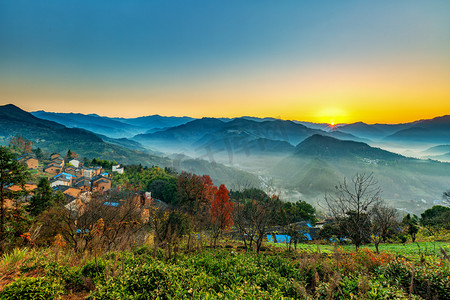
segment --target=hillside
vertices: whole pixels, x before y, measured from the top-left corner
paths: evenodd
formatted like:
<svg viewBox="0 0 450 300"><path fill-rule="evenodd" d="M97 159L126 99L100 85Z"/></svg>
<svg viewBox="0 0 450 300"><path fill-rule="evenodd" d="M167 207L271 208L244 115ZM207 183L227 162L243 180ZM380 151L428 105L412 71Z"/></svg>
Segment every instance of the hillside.
<svg viewBox="0 0 450 300"><path fill-rule="evenodd" d="M164 152L180 152L195 156L200 156L205 155L205 151L214 151L215 155L221 156L238 155L245 151L246 155L256 156L270 154L274 154L283 155L291 151L292 147L310 136L316 134L331 135L331 134L321 130L309 128L301 124L289 121L277 120L260 120L256 121L251 118L243 117L225 121L218 119L208 118L198 119L182 125L153 133L136 135L133 139L143 144L160 150ZM337 137L349 139L359 139L351 135L339 132L332 134Z"/></svg>
<svg viewBox="0 0 450 300"><path fill-rule="evenodd" d="M136 135L163 129L183 124L193 120L193 118L185 117L165 117L157 115L134 118L112 118L91 114L87 115L78 113L57 113L40 110L40 111L31 112L31 114L38 118L51 121L56 122L70 128L79 128L91 131L97 134L101 134L111 138L130 138Z"/></svg>
<svg viewBox="0 0 450 300"><path fill-rule="evenodd" d="M209 174L216 184L223 183L229 185L235 184L239 180L248 182L255 186L259 185L258 178L250 173L200 159L196 160L186 157L171 159L150 153L137 142L125 139L114 139L107 137L102 137L83 129L69 128L55 122L40 119L27 112L13 105L0 106L0 132L2 144L7 144L10 136L20 135L33 142L35 147L40 147L43 151L65 153L69 148L81 157L114 160L123 164L140 164L147 166L173 167L180 171L184 170L198 174Z"/></svg>
<svg viewBox="0 0 450 300"><path fill-rule="evenodd" d="M428 120L419 121L411 127L406 129L401 130L393 134L386 137L386 140L398 142L417 143L440 144L450 143L450 115L445 115L447 116L438 117Z"/></svg>
<svg viewBox="0 0 450 300"><path fill-rule="evenodd" d="M316 134L306 139L298 145L296 146L295 155L300 156L311 156L330 159L340 159L365 158L373 160L379 159L386 160L402 159L402 156L378 148L374 148L365 143L352 141L345 141L330 137Z"/></svg>
<svg viewBox="0 0 450 300"><path fill-rule="evenodd" d="M101 117L97 115L87 115L76 113L60 113L46 112L41 110L39 111L31 112L32 115L41 119L53 121L70 128L79 128L84 129L113 138L126 138L146 131L146 129L135 126L129 124L105 117Z"/></svg>
<svg viewBox="0 0 450 300"><path fill-rule="evenodd" d="M384 138L389 135L391 135L399 131L412 127L416 122L400 124L368 124L361 122L357 122L355 123L349 124L337 127L339 131L351 134L357 136L361 138L372 139L380 139Z"/></svg>
<svg viewBox="0 0 450 300"><path fill-rule="evenodd" d="M157 129L166 129L172 127L179 126L189 122L195 120L194 118L183 116L185 117L169 117L157 115L152 115L150 116L146 116L135 118L111 118L114 120L134 126L147 129L147 131Z"/></svg>
<svg viewBox="0 0 450 300"><path fill-rule="evenodd" d="M352 141L341 141L333 138L316 135L307 139L296 147L296 152L282 160L273 168L269 172L273 177L276 184L299 192L303 195L303 199L313 202L323 199L324 192L333 192L335 186L345 177L350 178L357 172L373 173L383 191L383 197L397 208L415 212L428 208L433 205L433 201L440 199L443 191L447 189L450 181L450 164L429 160L423 160L408 158L377 148L373 148L366 144Z"/></svg>
<svg viewBox="0 0 450 300"><path fill-rule="evenodd" d="M64 153L69 149L77 153L80 157L97 158L120 161L121 163L130 164L138 161L146 165L166 165L169 163L167 159L120 146L119 142L111 143L106 142L100 137L93 133L83 129L73 128L68 128L55 122L40 119L27 112L13 105L0 106L0 132L2 143L7 144L8 138L15 135L20 135L33 142L35 147L39 147L45 151Z"/></svg>

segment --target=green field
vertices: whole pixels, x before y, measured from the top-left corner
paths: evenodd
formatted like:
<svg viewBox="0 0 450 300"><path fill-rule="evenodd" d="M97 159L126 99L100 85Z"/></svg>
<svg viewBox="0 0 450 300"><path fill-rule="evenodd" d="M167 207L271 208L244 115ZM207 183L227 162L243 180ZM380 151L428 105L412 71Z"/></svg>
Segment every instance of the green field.
<svg viewBox="0 0 450 300"><path fill-rule="evenodd" d="M394 244L395 243L387 244L379 244L379 251L390 252L398 255L411 256L431 255L436 256L440 256L441 252L440 247L450 253L450 242L420 242L416 243ZM334 251L335 246L331 245L317 244L298 244L296 249L300 251L315 252L320 252L329 253ZM354 245L347 244L349 245L337 245L345 250L349 251L353 251L355 249ZM279 247L283 248L287 248L287 244L277 243L270 243L271 246ZM375 251L375 246L372 244L361 246L361 250L365 248Z"/></svg>

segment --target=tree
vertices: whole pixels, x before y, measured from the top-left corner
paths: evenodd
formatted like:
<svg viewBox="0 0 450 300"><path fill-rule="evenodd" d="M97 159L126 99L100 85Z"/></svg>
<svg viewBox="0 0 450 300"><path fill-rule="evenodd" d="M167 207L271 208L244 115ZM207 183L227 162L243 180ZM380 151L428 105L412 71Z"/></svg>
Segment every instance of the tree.
<svg viewBox="0 0 450 300"><path fill-rule="evenodd" d="M36 216L43 212L49 207L50 207L53 202L53 190L50 185L50 183L46 177L42 177L39 182L35 194L31 199L28 207L27 208L31 215Z"/></svg>
<svg viewBox="0 0 450 300"><path fill-rule="evenodd" d="M178 245L182 237L189 232L190 223L188 217L184 214L176 210L172 210L168 215L162 222L157 235L160 238L159 242L165 246L166 251L168 259L171 259L173 252L177 252Z"/></svg>
<svg viewBox="0 0 450 300"><path fill-rule="evenodd" d="M177 194L177 179L172 177L167 178L169 179L156 179L152 181L148 185L146 189L152 193L152 197L165 202L169 204L173 204L176 202Z"/></svg>
<svg viewBox="0 0 450 300"><path fill-rule="evenodd" d="M211 204L212 229L214 245L215 247L217 240L222 233L228 229L233 225L232 215L234 207L234 203L229 200L228 189L222 183L217 190L216 188L214 199Z"/></svg>
<svg viewBox="0 0 450 300"><path fill-rule="evenodd" d="M343 230L347 238L351 239L357 250L365 242L370 238L371 231L369 214L373 206L377 205L381 200L380 196L381 190L372 174L357 173L349 182L344 178L343 182L336 186L336 191L335 195L325 195L325 202L330 213L339 223Z"/></svg>
<svg viewBox="0 0 450 300"><path fill-rule="evenodd" d="M289 244L289 249L292 243L296 249L298 243L307 240L305 233L309 232L308 231L308 227L304 224L298 224L301 222L305 222L307 221L314 225L317 220L315 213L315 208L311 205L303 201L299 200L295 202L282 202L278 199L277 209L275 209L274 214L275 223L278 225L283 226L286 233L290 237Z"/></svg>
<svg viewBox="0 0 450 300"><path fill-rule="evenodd" d="M234 192L232 193L235 204L233 218L235 224L242 235L246 248L251 249L254 242L256 245L256 250L259 254L264 238L265 239L268 226L274 224L274 213L279 204L279 200L277 196L270 197L263 191L256 189L247 189L241 192Z"/></svg>
<svg viewBox="0 0 450 300"><path fill-rule="evenodd" d="M9 144L11 148L19 154L21 155L23 154L27 154L32 153L32 148L33 142L30 141L24 138L20 135L16 135L18 136L11 137L10 141L9 139Z"/></svg>
<svg viewBox="0 0 450 300"><path fill-rule="evenodd" d="M0 210L0 253L3 253L5 245L4 245L6 237L5 234L5 225L7 208L5 206L7 199L16 202L16 206L20 205L17 201L20 197L26 193L24 186L28 174L24 167L16 160L14 156L6 147L0 146L0 199L1 203ZM7 188L12 185L16 185L21 187L21 190L16 192Z"/></svg>
<svg viewBox="0 0 450 300"><path fill-rule="evenodd" d="M441 228L450 229L450 208L444 206L436 205L422 213L420 223L428 229L432 233L437 229Z"/></svg>
<svg viewBox="0 0 450 300"><path fill-rule="evenodd" d="M320 230L318 234L318 236L322 239L329 241L337 242L337 241L341 242L345 237L345 233L343 232L342 231L342 227L336 222L329 222L331 223L326 223Z"/></svg>
<svg viewBox="0 0 450 300"><path fill-rule="evenodd" d="M300 200L294 202L280 202L279 212L277 210L276 215L282 220L279 220L280 225L286 225L303 221L308 221L312 223L310 224L314 224L318 221L315 215L315 208L307 202Z"/></svg>
<svg viewBox="0 0 450 300"><path fill-rule="evenodd" d="M210 223L210 207L214 194L214 187L211 178L206 175L200 176L186 172L182 172L179 176L177 185L178 189L178 200L175 204L176 207L189 214L193 218L195 219L194 225L197 230L205 229Z"/></svg>
<svg viewBox="0 0 450 300"><path fill-rule="evenodd" d="M406 226L408 234L410 235L413 243L415 242L416 236L419 230L418 223L419 220L417 216L415 215L414 215L411 217L410 213L403 218L402 224Z"/></svg>
<svg viewBox="0 0 450 300"><path fill-rule="evenodd" d="M69 149L67 153L66 154L66 161L70 161L70 160L78 158L78 154L77 154Z"/></svg>
<svg viewBox="0 0 450 300"><path fill-rule="evenodd" d="M371 225L372 223L372 239L374 243L376 248L376 252L379 253L379 244L382 242L386 242L387 237L388 237L390 232L392 232L397 223L397 219L398 215L395 208L389 207L383 203L379 203L373 207L371 214L372 220Z"/></svg>
<svg viewBox="0 0 450 300"><path fill-rule="evenodd" d="M32 151L35 155L38 160L43 160L45 158L45 154L44 153L40 147L37 148L32 150Z"/></svg>

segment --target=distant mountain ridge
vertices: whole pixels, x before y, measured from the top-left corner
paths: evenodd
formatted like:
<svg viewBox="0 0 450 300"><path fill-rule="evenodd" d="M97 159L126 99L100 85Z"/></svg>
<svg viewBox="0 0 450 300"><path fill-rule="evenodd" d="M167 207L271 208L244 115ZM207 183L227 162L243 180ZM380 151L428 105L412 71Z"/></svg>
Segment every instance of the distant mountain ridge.
<svg viewBox="0 0 450 300"><path fill-rule="evenodd" d="M363 173L373 173L383 191L383 197L395 207L407 209L414 212L421 211L432 206L435 200L440 198L443 191L447 189L450 181L450 164L429 160L424 160L406 157L378 148L372 147L365 143L339 140L328 136L313 135L297 145L294 153L290 154L268 171L273 176L275 184L290 190L294 189L302 193L304 199L323 199L323 192L333 193L335 185L345 177L350 179L356 172Z"/></svg>
<svg viewBox="0 0 450 300"><path fill-rule="evenodd" d="M221 120L212 118L201 118L179 126L149 134L141 134L134 137L133 139L145 145L157 147L170 147L182 149L192 149L201 147L205 148L207 147L221 150L235 148L239 145L246 145L257 140L268 142L285 142L292 146L297 144L313 134L318 134L328 135L332 134L319 129L312 129L300 124L294 122L275 119L275 120L256 121L246 118L238 118L225 122ZM341 138L358 140L358 138L349 134L338 132L333 134ZM218 147L218 144L228 144L228 145ZM283 150L288 148L284 143Z"/></svg>
<svg viewBox="0 0 450 300"><path fill-rule="evenodd" d="M50 120L71 128L80 128L84 129L113 138L129 138L135 135L157 129L161 129L180 125L195 119L187 117L165 117L157 115L135 118L125 119L127 118L112 118L100 116L96 114L90 114L86 115L78 113L57 113L40 110L38 111L31 112L31 114L41 119Z"/></svg>
<svg viewBox="0 0 450 300"><path fill-rule="evenodd" d="M0 134L2 137L2 143L7 144L9 138L16 135L20 135L33 142L35 147L39 147L48 152L54 152L63 153L70 149L82 157L93 158L99 157L130 163L138 159L147 164L153 164L164 165L168 163L165 159L152 155L133 150L125 147L119 146L120 142L109 143L104 141L101 137L87 130L78 128L68 128L61 124L51 121L38 118L14 105L10 104L8 105L0 106Z"/></svg>
<svg viewBox="0 0 450 300"><path fill-rule="evenodd" d="M389 140L400 141L414 142L431 143L450 143L450 114L445 116L438 117L428 120L424 120L416 122L413 126L396 132L385 138Z"/></svg>
<svg viewBox="0 0 450 300"><path fill-rule="evenodd" d="M405 157L373 146L372 140L390 143L403 145L405 149L410 149L408 142L410 138L422 146L416 136L430 138L421 151L431 147L441 145L430 150L429 158L448 159L447 146L450 142L435 143L433 135L443 137L448 131L448 116L402 124L365 124L361 122L334 127L319 123L316 128L311 128L302 122L265 118L246 117L227 119L208 118L198 119L169 119L175 122L169 124L156 121L150 125L153 116L134 119L126 123L120 118L114 119L92 115L69 114L55 115L42 112L37 112L79 127L93 128L94 132L79 128L69 128L57 122L41 119L13 105L0 106L0 142L7 143L9 137L19 134L33 141L36 146L52 152L63 152L70 149L83 157L112 159L125 163L141 163L145 165L169 166L199 174L210 174L220 183L252 182L256 185L263 180L265 186L273 185L277 188L289 190L302 199L314 202L326 192L332 192L335 185L345 177L351 177L356 172L374 173L384 192L383 196L397 207L418 211L431 207L433 200L438 199L443 191L448 189L450 164L431 160L423 160ZM147 149L153 149L161 147L161 155L171 155L164 157L153 154ZM142 130L130 140L129 131ZM128 138L114 138L110 135L126 134ZM140 126L144 124L150 126L169 126L150 129ZM404 137L397 140L387 138L397 134ZM172 127L177 122L183 123Z"/></svg>
<svg viewBox="0 0 450 300"><path fill-rule="evenodd" d="M387 160L402 159L406 157L378 148L372 147L365 143L346 140L340 140L332 137L316 134L309 137L295 147L294 155L311 156L334 159L341 158L347 158L358 157L372 159L374 160L379 159Z"/></svg>
<svg viewBox="0 0 450 300"><path fill-rule="evenodd" d="M78 154L80 158L97 158L117 161L123 164L141 164L145 166L156 165L162 167L170 167L191 172L202 175L209 174L215 183L231 185L239 181L248 182L258 187L259 181L257 176L244 171L216 163L212 164L208 161L199 159L194 160L188 157L178 158L174 160L150 153L138 143L124 138L118 139L102 136L81 128L68 128L56 122L40 119L14 105L9 105L0 106L0 143L4 145L8 143L9 138L16 135L20 135L34 143L34 147L38 147L47 152L57 152L63 154L69 150ZM135 151L136 148L143 151ZM96 118L98 116L89 116Z"/></svg>
<svg viewBox="0 0 450 300"><path fill-rule="evenodd" d="M197 119L189 117L169 117L157 115L153 115L134 118L110 118L92 114L87 115L71 113L53 113L42 111L34 111L33 115L39 118L53 121L68 127L84 129L113 138L131 138L136 135L136 140L140 140L145 143L145 139L154 140L162 140L167 138L172 141L180 140L179 134L184 130L170 130L200 119L207 126L205 119L213 119L217 122L209 125L219 131L224 126L242 127L249 126L255 128L257 123L261 124L271 122L272 128L268 128L268 133L272 132L271 136L258 134L262 138L278 140L283 140L295 145L301 141L298 137L301 133L291 134L289 126L285 125L280 126L280 122L289 122L293 124L302 125L309 129L327 132L333 131L333 136L340 138L366 142L372 141L428 143L450 143L450 115L430 119L398 124L368 124L359 122L331 127L327 124L296 121L287 121L270 117L263 118L247 116L236 118L209 118ZM192 131L184 133L184 138L192 140L199 135ZM279 137L284 134L289 132L288 138ZM296 127L299 132L305 128ZM272 135L277 131L276 138ZM154 133L161 133L153 136ZM307 138L303 135L302 139Z"/></svg>

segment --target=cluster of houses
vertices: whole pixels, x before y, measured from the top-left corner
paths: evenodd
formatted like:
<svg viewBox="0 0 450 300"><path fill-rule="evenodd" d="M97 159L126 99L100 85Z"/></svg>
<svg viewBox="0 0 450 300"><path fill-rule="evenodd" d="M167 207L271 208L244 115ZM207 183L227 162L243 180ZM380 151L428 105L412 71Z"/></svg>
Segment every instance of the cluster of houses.
<svg viewBox="0 0 450 300"><path fill-rule="evenodd" d="M49 181L51 186L55 192L60 191L64 194L67 202L65 206L73 218L78 219L84 215L89 204L93 198L93 193L105 194L100 199L104 199L103 205L106 209L119 208L126 204L136 207L142 221L148 222L150 217L150 209L155 205L158 207L166 207L167 205L161 201L151 197L151 193L145 192L137 192L131 198L125 199L112 199L111 194L107 191L111 191L111 175L100 166L88 167L76 159L64 159L59 153L53 153L50 157L50 161L44 166L40 165L38 159L33 156L20 157L18 160L29 169L36 170L40 169L49 177ZM30 193L27 197L28 201L37 189L37 184L26 184L25 189ZM116 172L122 174L125 169L119 165L112 166L112 172ZM22 188L15 185L8 188L17 192ZM13 208L13 201L7 200L6 207ZM83 229L77 229L77 233L87 232L90 230L85 228Z"/></svg>
<svg viewBox="0 0 450 300"><path fill-rule="evenodd" d="M85 197L86 192L92 193L95 192L101 194L110 190L111 188L111 177L101 166L89 167L85 166L83 163L76 159L65 160L59 153L53 153L50 157L50 162L43 167L43 171L48 174L51 187L56 191L61 191L66 197L69 202ZM35 157L30 155L30 156L19 157L18 161L25 165L29 169L34 170L39 169L39 160ZM123 173L124 169L119 165L112 167L112 172ZM26 189L31 192L38 187L35 185L28 185Z"/></svg>

